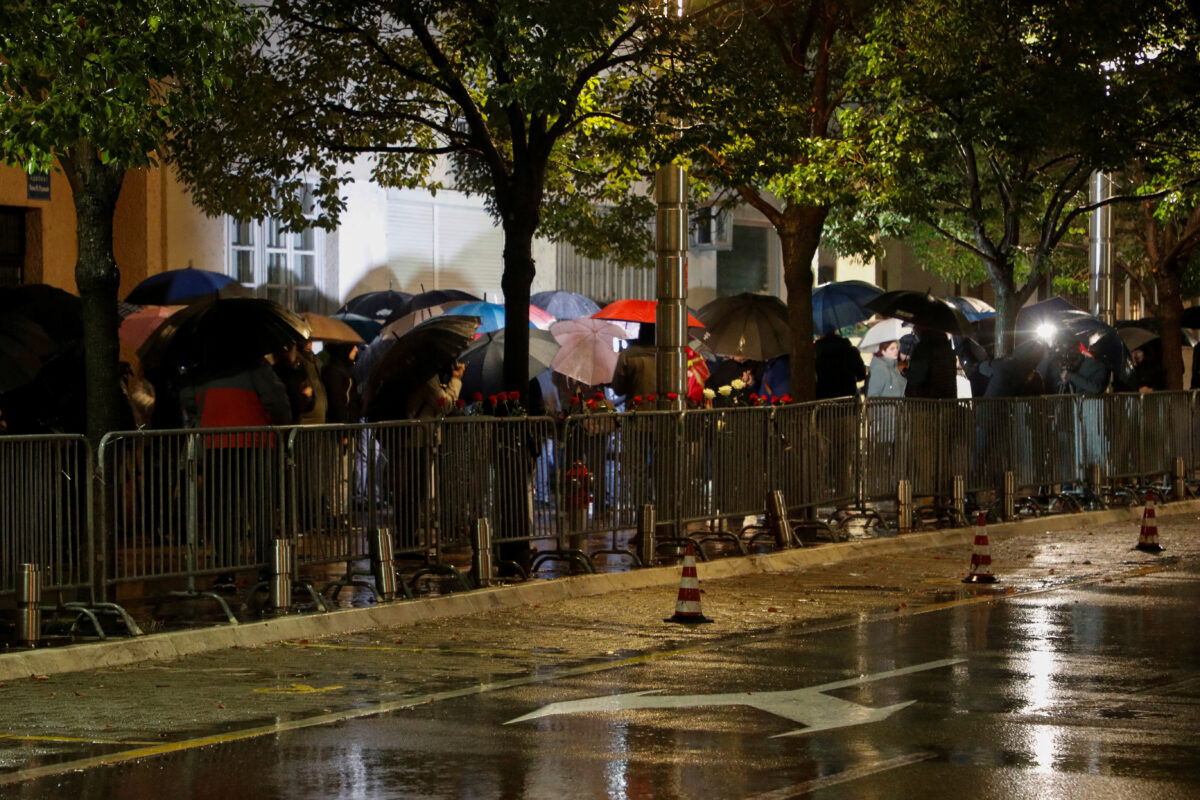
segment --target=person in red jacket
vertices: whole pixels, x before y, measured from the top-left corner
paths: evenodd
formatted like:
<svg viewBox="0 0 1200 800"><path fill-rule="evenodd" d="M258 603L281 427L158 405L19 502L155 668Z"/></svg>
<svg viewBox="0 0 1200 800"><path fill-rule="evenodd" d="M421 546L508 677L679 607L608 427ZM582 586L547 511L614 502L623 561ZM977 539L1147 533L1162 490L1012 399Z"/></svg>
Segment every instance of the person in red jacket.
<svg viewBox="0 0 1200 800"><path fill-rule="evenodd" d="M211 567L219 572L215 584L232 585L236 569L266 567L270 544L279 529L280 507L276 501L278 457L275 432L221 432L204 436L205 456L201 495L204 538L212 544ZM284 425L292 422L291 408L286 389L266 359L259 359L258 364L204 372L181 394L184 416L192 426L207 429Z"/></svg>

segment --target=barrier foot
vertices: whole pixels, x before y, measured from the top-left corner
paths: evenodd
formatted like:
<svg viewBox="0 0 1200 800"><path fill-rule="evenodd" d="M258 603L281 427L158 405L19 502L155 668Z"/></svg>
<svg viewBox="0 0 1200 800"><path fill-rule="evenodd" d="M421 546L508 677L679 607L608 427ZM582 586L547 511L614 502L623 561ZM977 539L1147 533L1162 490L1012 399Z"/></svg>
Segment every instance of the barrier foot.
<svg viewBox="0 0 1200 800"><path fill-rule="evenodd" d="M631 559L631 564L636 567L642 567L643 563L637 554L630 550L618 548L604 549L597 550L591 554L593 560L599 555L614 555L620 557L627 557Z"/></svg>
<svg viewBox="0 0 1200 800"><path fill-rule="evenodd" d="M75 602L63 603L63 608L80 613L86 613L94 619L97 614L113 616L121 621L130 636L140 636L145 634L124 608L114 603L102 603L88 604ZM100 638L105 638L102 630Z"/></svg>
<svg viewBox="0 0 1200 800"><path fill-rule="evenodd" d="M562 548L538 552L531 564L531 572L536 573L542 564L549 561L557 561L566 562L577 566L585 573L595 574L597 570L587 554L581 550L570 548Z"/></svg>
<svg viewBox="0 0 1200 800"><path fill-rule="evenodd" d="M235 625L240 624L239 621L233 613L224 597L217 593L212 591L171 591L168 596L184 599L199 600L197 599L208 598L213 600L219 605L227 620L230 624Z"/></svg>
<svg viewBox="0 0 1200 800"><path fill-rule="evenodd" d="M526 581L530 579L530 574L523 565L515 561L507 560L495 560L498 574L504 577L514 577L518 578L522 581Z"/></svg>
<svg viewBox="0 0 1200 800"><path fill-rule="evenodd" d="M662 549L669 547L676 550L681 549L686 550L690 544L694 550L694 556L702 562L707 562L710 560L701 545L704 542L698 542L694 539L689 537L671 536L667 536L659 539L656 543L656 551Z"/></svg>
<svg viewBox="0 0 1200 800"><path fill-rule="evenodd" d="M462 572L452 565L446 564L427 564L417 570L409 580L406 590L407 595L409 588L415 586L419 579L427 575L448 575L454 577L462 590L468 591L473 588L466 579Z"/></svg>

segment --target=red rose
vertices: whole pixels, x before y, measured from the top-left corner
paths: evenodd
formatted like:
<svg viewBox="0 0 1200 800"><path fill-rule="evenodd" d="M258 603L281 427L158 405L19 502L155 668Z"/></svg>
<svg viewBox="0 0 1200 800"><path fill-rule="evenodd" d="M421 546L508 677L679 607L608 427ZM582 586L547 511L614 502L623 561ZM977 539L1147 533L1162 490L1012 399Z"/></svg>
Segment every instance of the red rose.
<svg viewBox="0 0 1200 800"><path fill-rule="evenodd" d="M784 404L789 404L793 402L792 398L787 393L780 398L780 402Z"/></svg>
<svg viewBox="0 0 1200 800"><path fill-rule="evenodd" d="M633 401L635 405L639 405L643 402L643 398L641 396L635 395L633 399Z"/></svg>
<svg viewBox="0 0 1200 800"><path fill-rule="evenodd" d="M597 405L595 399L589 399L586 404L588 408L594 410Z"/></svg>
<svg viewBox="0 0 1200 800"><path fill-rule="evenodd" d="M780 402L780 398L778 396L772 395L770 399L771 404L777 404Z"/></svg>
<svg viewBox="0 0 1200 800"><path fill-rule="evenodd" d="M444 407L446 403L446 397L442 396L437 398L437 405L440 407Z"/></svg>
<svg viewBox="0 0 1200 800"><path fill-rule="evenodd" d="M751 393L749 397L751 401L757 403L759 399L759 395L756 393Z"/></svg>
<svg viewBox="0 0 1200 800"><path fill-rule="evenodd" d="M667 394L667 399L673 402L678 399L678 393L671 392Z"/></svg>
<svg viewBox="0 0 1200 800"><path fill-rule="evenodd" d="M600 401L604 400L604 396L602 392L596 392L593 396L594 400Z"/></svg>
<svg viewBox="0 0 1200 800"><path fill-rule="evenodd" d="M497 395L493 394L488 396L488 402L492 405L496 405L498 401Z"/></svg>
<svg viewBox="0 0 1200 800"><path fill-rule="evenodd" d="M581 399L577 396L575 396L571 398L571 406L575 406L579 405Z"/></svg>
<svg viewBox="0 0 1200 800"><path fill-rule="evenodd" d="M483 394L479 391L473 392L472 398L473 402L482 402L484 398Z"/></svg>
<svg viewBox="0 0 1200 800"><path fill-rule="evenodd" d="M464 408L465 404L465 402L462 398L458 398L456 401L456 407L460 409Z"/></svg>
<svg viewBox="0 0 1200 800"><path fill-rule="evenodd" d="M516 402L520 400L520 391L511 391L507 393L507 398L509 402Z"/></svg>
<svg viewBox="0 0 1200 800"><path fill-rule="evenodd" d="M646 397L647 402L653 402L657 399L655 394L651 394Z"/></svg>

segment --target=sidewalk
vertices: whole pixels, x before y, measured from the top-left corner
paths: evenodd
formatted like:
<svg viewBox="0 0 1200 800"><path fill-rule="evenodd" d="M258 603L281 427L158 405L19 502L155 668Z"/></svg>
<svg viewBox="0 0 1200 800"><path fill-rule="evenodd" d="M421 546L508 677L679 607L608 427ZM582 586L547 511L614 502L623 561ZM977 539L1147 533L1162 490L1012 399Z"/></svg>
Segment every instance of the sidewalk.
<svg viewBox="0 0 1200 800"><path fill-rule="evenodd" d="M994 571L1001 581L991 585L965 585L975 528L940 530L797 549L758 556L726 558L698 564L705 614L717 621L703 628L702 636L722 635L795 620L802 624L856 613L909 610L970 597L1036 591L1071 582L1093 580L1200 554L1200 499L1159 507L1159 530L1166 552L1157 556L1129 549L1137 542L1142 507L1038 518L988 526ZM563 619L591 620L592 627L640 629L648 624L657 631L672 611L681 569L674 566L594 575L584 575L314 614L296 615L237 625L225 625L0 655L0 681L100 669L237 648L254 648L279 643L415 627L445 619L455 628L496 610L519 609L503 626L530 626L545 632Z"/></svg>

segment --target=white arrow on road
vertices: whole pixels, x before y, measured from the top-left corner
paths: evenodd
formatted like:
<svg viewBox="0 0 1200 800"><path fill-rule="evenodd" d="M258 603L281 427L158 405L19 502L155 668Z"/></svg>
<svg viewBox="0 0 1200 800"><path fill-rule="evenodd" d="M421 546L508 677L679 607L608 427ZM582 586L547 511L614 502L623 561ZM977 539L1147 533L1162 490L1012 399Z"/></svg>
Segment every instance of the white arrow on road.
<svg viewBox="0 0 1200 800"><path fill-rule="evenodd" d="M874 708L830 696L822 693L838 689L963 663L966 659L945 659L796 690L765 692L747 692L724 694L673 696L656 694L657 690L596 697L553 703L505 723L511 724L548 716L583 712L616 711L655 708L685 708L715 706L748 706L803 724L804 728L789 731L775 736L790 736L879 721L912 704L915 700L879 708Z"/></svg>

